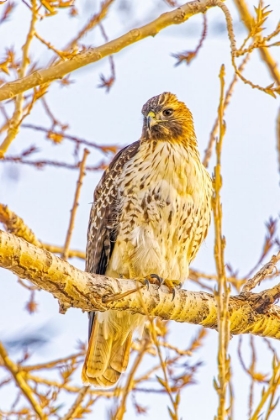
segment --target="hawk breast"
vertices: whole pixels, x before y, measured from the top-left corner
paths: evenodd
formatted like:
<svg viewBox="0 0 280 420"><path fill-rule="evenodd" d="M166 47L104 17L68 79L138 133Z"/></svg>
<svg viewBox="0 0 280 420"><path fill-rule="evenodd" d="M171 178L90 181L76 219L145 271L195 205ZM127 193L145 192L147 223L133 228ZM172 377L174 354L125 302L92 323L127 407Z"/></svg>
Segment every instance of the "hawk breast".
<svg viewBox="0 0 280 420"><path fill-rule="evenodd" d="M120 186L120 213L118 225L118 233L111 260L108 274L117 274L127 277L143 276L154 273L166 278L183 281L188 275L188 267L205 235L210 221L211 181L196 153L178 144L174 145L164 142L144 142L140 146L138 151L132 159L125 165Z"/></svg>

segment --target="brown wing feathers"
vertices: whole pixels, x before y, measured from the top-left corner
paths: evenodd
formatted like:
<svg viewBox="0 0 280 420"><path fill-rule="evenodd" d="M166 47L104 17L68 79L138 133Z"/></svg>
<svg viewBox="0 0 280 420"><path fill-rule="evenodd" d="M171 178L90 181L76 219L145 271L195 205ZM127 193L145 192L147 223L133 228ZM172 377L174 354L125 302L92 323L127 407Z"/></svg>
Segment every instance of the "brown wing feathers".
<svg viewBox="0 0 280 420"><path fill-rule="evenodd" d="M86 271L98 274L105 274L109 259L113 251L114 245L117 235L117 229L118 213L117 209L118 191L117 181L125 163L133 156L137 153L139 146L139 140L118 152L105 172L96 188L94 195L94 202L91 210L88 231L88 237L86 257ZM94 318L94 312L89 312L89 339L90 339Z"/></svg>

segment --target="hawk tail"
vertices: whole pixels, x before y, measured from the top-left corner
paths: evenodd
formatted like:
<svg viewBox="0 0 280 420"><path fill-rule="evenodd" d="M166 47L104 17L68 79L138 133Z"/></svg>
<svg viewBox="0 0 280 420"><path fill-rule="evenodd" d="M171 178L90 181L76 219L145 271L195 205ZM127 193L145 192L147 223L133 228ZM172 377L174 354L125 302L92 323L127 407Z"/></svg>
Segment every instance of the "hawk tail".
<svg viewBox="0 0 280 420"><path fill-rule="evenodd" d="M118 380L122 372L126 370L128 363L133 331L139 322L135 325L135 321L131 323L132 314L118 313L114 311L108 311L104 313L95 314L87 352L82 372L82 378L83 382L102 387L109 387L114 385Z"/></svg>

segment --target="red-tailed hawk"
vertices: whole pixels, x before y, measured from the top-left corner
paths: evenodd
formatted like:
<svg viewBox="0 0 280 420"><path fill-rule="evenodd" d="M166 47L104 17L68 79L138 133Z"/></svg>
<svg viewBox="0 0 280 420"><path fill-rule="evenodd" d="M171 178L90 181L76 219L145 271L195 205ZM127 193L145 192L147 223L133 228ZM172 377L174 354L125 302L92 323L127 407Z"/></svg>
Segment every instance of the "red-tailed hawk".
<svg viewBox="0 0 280 420"><path fill-rule="evenodd" d="M87 246L86 271L118 278L143 278L152 274L156 274L165 280L170 287L170 280L181 282L188 278L189 267L207 233L210 222L212 187L211 179L200 159L193 123L192 114L183 102L178 101L175 95L170 93L164 93L150 99L142 108L144 120L141 138L119 152L103 175L94 193L94 201L90 215ZM113 386L127 367L133 331L145 321L145 316L109 310L103 313L90 313L89 344L82 374L83 381L98 386Z"/></svg>

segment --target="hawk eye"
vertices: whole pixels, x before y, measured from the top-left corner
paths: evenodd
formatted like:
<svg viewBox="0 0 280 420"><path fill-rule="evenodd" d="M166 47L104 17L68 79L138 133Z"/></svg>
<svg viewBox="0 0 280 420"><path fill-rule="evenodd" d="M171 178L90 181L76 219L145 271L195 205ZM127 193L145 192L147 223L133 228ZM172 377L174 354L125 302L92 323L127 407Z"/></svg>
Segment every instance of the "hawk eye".
<svg viewBox="0 0 280 420"><path fill-rule="evenodd" d="M163 110L163 115L166 117L171 116L173 114L173 110L171 109L167 109Z"/></svg>

